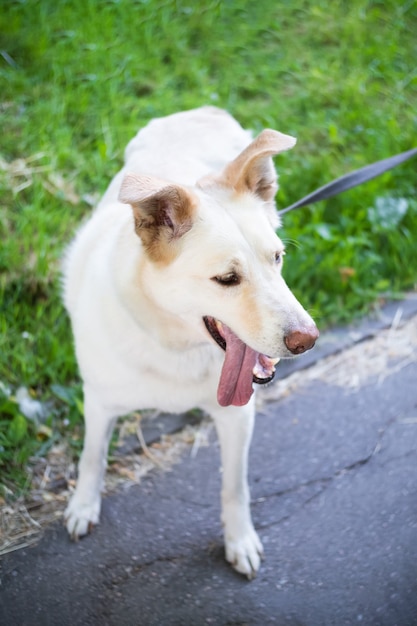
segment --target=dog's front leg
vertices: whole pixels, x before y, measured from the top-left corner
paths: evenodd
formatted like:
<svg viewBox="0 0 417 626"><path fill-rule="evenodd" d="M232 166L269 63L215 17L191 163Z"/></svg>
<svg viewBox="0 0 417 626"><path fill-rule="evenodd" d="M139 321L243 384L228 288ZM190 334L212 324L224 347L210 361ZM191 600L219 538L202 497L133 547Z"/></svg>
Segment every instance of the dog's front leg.
<svg viewBox="0 0 417 626"><path fill-rule="evenodd" d="M105 409L90 390L84 389L85 436L83 451L80 459L78 480L75 492L70 501L65 513L66 526L71 538L76 539L88 533L93 525L97 524L99 520L101 501L101 492L107 461L107 453L109 443L116 419L111 412Z"/></svg>
<svg viewBox="0 0 417 626"><path fill-rule="evenodd" d="M226 558L238 572L246 575L251 579L256 575L263 553L262 545L252 523L250 511L250 497L247 479L248 454L254 423L254 399L249 404L243 407L235 407L219 408L212 412L220 442L222 465L222 520L224 527L225 546Z"/></svg>

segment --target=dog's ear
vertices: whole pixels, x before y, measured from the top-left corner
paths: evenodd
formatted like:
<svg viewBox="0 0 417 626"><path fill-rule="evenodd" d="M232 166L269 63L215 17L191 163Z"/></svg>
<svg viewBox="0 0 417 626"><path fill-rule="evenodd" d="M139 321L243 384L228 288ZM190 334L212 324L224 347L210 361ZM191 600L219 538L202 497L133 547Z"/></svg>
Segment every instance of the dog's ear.
<svg viewBox="0 0 417 626"><path fill-rule="evenodd" d="M133 207L135 230L141 239L150 257L156 261L170 261L175 254L175 242L191 229L196 205L196 200L189 191L184 188L150 176L128 173L123 180L119 195L119 200Z"/></svg>
<svg viewBox="0 0 417 626"><path fill-rule="evenodd" d="M294 146L296 142L295 138L270 129L266 129L231 162L227 166L220 175L211 178L212 182L233 188L238 193L250 191L267 202L272 201L278 188L276 171L271 157ZM209 177L205 178L198 182L203 187L209 184Z"/></svg>

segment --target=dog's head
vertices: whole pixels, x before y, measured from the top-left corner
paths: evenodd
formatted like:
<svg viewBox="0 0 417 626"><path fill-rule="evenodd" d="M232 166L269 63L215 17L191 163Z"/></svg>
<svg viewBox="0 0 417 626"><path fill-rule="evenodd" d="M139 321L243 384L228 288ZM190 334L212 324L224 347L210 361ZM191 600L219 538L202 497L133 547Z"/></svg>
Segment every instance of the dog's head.
<svg viewBox="0 0 417 626"><path fill-rule="evenodd" d="M151 296L159 308L175 316L185 323L194 341L216 342L226 353L218 390L218 400L221 405L242 405L248 402L253 391L252 382L264 383L273 379L277 359L304 352L314 346L318 331L313 321L288 288L281 274L285 247L275 232L279 222L274 203L278 182L271 156L295 145L294 138L266 129L220 173L207 176L191 188L178 185L152 177L128 173L121 186L120 200L133 206L135 229L145 248Z"/></svg>

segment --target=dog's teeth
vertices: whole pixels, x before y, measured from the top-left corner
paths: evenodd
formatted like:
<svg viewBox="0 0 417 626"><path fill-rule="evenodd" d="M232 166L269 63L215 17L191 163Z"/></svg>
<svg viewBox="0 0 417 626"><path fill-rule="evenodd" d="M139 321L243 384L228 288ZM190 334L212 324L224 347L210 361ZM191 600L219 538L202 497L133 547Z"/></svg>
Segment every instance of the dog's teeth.
<svg viewBox="0 0 417 626"><path fill-rule="evenodd" d="M253 375L257 377L257 378L261 378L265 377L265 371L263 367L258 363L256 363L254 368L253 369Z"/></svg>
<svg viewBox="0 0 417 626"><path fill-rule="evenodd" d="M254 376L258 378L267 378L273 375L275 371L275 367L281 358L276 358L274 359L260 355L258 360L255 365L253 372Z"/></svg>

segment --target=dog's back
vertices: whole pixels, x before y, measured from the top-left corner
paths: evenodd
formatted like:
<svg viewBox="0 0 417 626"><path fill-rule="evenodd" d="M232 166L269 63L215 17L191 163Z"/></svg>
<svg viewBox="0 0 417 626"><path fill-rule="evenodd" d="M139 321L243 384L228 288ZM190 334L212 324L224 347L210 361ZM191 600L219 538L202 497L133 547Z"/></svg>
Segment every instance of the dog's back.
<svg viewBox="0 0 417 626"><path fill-rule="evenodd" d="M194 110L177 113L150 121L129 143L125 151L125 165L112 182L99 204L100 207L117 200L120 187L126 171L151 175L181 184L192 185L199 179L212 172L221 170L224 165L235 158L252 140L252 132L243 129L235 119L225 111L211 106L206 106Z"/></svg>

